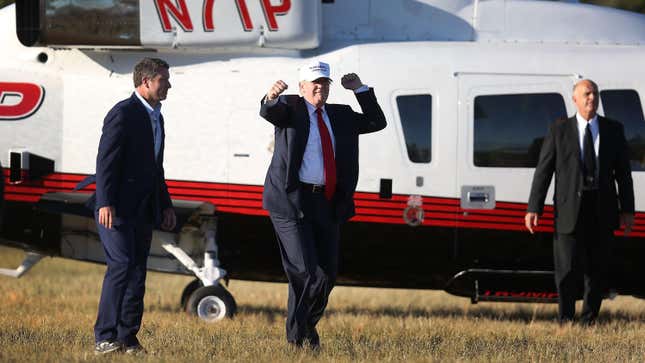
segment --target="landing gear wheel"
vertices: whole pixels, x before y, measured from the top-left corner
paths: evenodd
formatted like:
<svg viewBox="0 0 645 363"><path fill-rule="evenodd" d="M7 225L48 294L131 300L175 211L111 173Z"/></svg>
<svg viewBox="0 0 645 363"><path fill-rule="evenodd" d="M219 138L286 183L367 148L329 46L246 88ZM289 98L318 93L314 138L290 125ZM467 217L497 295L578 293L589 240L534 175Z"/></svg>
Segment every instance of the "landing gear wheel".
<svg viewBox="0 0 645 363"><path fill-rule="evenodd" d="M187 303L189 298L198 288L203 287L203 283L198 279L194 279L196 280L191 281L184 289L181 295L180 305L184 311L187 311Z"/></svg>
<svg viewBox="0 0 645 363"><path fill-rule="evenodd" d="M232 318L236 311L237 307L233 296L222 286L218 284L211 286L199 287L189 296L186 306L186 312L192 315L196 315L201 319L207 322L215 322L227 318Z"/></svg>

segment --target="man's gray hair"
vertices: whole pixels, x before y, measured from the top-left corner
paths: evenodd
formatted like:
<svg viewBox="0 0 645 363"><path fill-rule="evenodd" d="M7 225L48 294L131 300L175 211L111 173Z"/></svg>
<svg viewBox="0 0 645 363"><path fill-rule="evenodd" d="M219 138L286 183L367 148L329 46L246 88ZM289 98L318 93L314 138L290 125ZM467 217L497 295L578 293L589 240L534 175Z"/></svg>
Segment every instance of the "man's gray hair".
<svg viewBox="0 0 645 363"><path fill-rule="evenodd" d="M598 87L596 83L593 81L589 79L584 79L575 83L572 90L574 94L576 90L579 85L583 82L589 82L592 84L596 91L598 91Z"/></svg>
<svg viewBox="0 0 645 363"><path fill-rule="evenodd" d="M157 58L151 58L145 57L140 62L135 65L133 75L134 86L137 87L142 84L143 78L147 78L151 79L160 74L162 68L165 69L169 69L169 64L165 61L161 59Z"/></svg>

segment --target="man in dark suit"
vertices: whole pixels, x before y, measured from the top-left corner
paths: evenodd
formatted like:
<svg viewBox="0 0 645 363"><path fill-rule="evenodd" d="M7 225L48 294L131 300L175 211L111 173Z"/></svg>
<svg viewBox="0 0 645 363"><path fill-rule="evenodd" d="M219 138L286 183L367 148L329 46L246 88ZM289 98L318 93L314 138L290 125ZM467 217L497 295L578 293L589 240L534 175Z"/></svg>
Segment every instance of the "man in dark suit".
<svg viewBox="0 0 645 363"><path fill-rule="evenodd" d="M277 236L283 264L289 283L288 314L286 329L288 342L298 347L308 344L315 349L320 346L316 326L326 307L329 295L335 283L338 268L339 226L354 215L353 195L358 181L358 135L382 130L387 124L372 89L364 85L356 74L346 74L340 82L344 88L354 91L363 113L356 113L348 105L326 104L331 81L329 65L322 62L314 62L300 68L299 87L301 97L294 95L281 95L288 87L283 81L277 81L261 101L260 115L275 126L275 149L264 183L263 207L268 210Z"/></svg>
<svg viewBox="0 0 645 363"><path fill-rule="evenodd" d="M593 324L598 316L603 296L606 291L610 245L613 239L613 231L620 225L624 226L626 235L631 231L634 218L634 194L627 147L622 124L596 115L599 100L598 89L595 83L589 80L582 80L574 86L573 99L578 111L575 116L552 124L544 141L534 176L524 225L532 234L538 223L538 216L542 213L547 190L555 172L554 215L555 222L554 241L554 257L555 277L559 300L559 319L561 323L573 321L575 313L575 302L580 283L581 272L584 276L584 300L581 322L585 325Z"/></svg>
<svg viewBox="0 0 645 363"><path fill-rule="evenodd" d="M133 74L135 89L131 97L118 103L110 110L105 118L97 155L96 176L95 213L98 231L104 248L107 267L102 289L95 329L95 354L104 354L122 350L128 353L145 353L136 336L141 324L145 286L146 266L151 240L153 227L158 226L165 230L171 230L175 228L176 219L164 177L163 161L164 147L164 120L160 113L161 101L165 99L170 86L168 65L163 59L145 58L135 66Z"/></svg>

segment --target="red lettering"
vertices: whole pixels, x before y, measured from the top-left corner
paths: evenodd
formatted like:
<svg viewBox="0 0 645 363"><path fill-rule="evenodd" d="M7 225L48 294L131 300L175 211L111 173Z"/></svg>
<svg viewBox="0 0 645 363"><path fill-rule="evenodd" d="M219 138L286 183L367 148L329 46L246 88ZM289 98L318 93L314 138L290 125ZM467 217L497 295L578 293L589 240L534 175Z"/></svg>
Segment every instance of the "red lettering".
<svg viewBox="0 0 645 363"><path fill-rule="evenodd" d="M173 0L155 0L155 4L162 23L162 28L164 32L168 32L172 31L169 14L177 21L183 30L187 32L193 32L193 26L185 0L177 0L177 6ZM211 15L212 17L212 10Z"/></svg>
<svg viewBox="0 0 645 363"><path fill-rule="evenodd" d="M214 30L213 13L213 8L215 0L207 0L204 2L203 17L204 31L211 32Z"/></svg>
<svg viewBox="0 0 645 363"><path fill-rule="evenodd" d="M253 31L253 25L245 0L236 0L237 9L243 26L244 31ZM204 30L211 33L215 29L213 17L213 8L215 0L205 0L204 5L203 16Z"/></svg>
<svg viewBox="0 0 645 363"><path fill-rule="evenodd" d="M558 294L553 292L534 292L512 291L513 292L505 291L495 291L487 290L480 296L485 297L493 296L491 297L511 297L515 298L538 299L556 299L558 296Z"/></svg>
<svg viewBox="0 0 645 363"><path fill-rule="evenodd" d="M15 120L25 118L36 112L42 103L44 96L44 88L38 85L30 83L22 83L0 82L0 120L4 119L9 120ZM20 97L20 101L16 103L6 104L9 98Z"/></svg>
<svg viewBox="0 0 645 363"><path fill-rule="evenodd" d="M238 8L238 12L240 16L244 30L248 32L253 30L253 24L246 4L246 0L236 0L237 8Z"/></svg>
<svg viewBox="0 0 645 363"><path fill-rule="evenodd" d="M276 19L276 15L284 15L288 13L290 9L291 5L291 0L282 0L282 3L279 5L272 5L270 0L262 0L263 9L268 26L270 31L275 31L280 30Z"/></svg>

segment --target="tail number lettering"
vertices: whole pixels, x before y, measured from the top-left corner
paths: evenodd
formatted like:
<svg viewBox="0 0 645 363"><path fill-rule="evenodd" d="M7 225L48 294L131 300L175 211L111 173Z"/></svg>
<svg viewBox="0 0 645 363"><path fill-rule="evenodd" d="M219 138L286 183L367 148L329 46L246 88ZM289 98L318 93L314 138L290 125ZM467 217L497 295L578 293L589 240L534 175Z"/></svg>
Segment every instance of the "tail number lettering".
<svg viewBox="0 0 645 363"><path fill-rule="evenodd" d="M181 28L184 32L192 32L194 29L192 18L186 0L156 0L154 1L161 23L161 27L164 32L171 32L173 28L171 21L172 18ZM291 9L291 0L283 0L278 4L273 4L271 0L259 0L267 23L269 31L279 31L279 25L277 20L277 16L283 16L288 14ZM215 25L213 15L216 0L204 0L202 12L202 18L204 31L212 33L215 29ZM234 0L236 4L241 22L242 28L245 32L253 31L254 27L247 5L247 0Z"/></svg>

